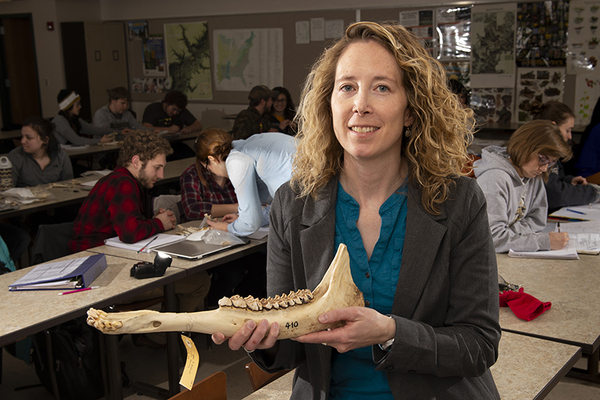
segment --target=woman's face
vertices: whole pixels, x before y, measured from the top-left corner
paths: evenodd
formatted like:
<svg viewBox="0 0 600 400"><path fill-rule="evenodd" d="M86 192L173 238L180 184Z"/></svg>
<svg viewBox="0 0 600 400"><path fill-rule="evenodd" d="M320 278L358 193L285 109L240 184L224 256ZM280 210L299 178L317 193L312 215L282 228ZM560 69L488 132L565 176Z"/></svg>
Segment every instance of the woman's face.
<svg viewBox="0 0 600 400"><path fill-rule="evenodd" d="M41 138L37 131L30 126L23 126L21 129L22 136L21 140L21 144L24 151L29 154L34 154L44 150L45 142Z"/></svg>
<svg viewBox="0 0 600 400"><path fill-rule="evenodd" d="M272 106L274 111L278 114L283 114L283 113L287 106L287 99L285 94L281 93L274 101Z"/></svg>
<svg viewBox="0 0 600 400"><path fill-rule="evenodd" d="M534 153L527 162L523 164L520 168L516 168L520 176L524 178L535 178L539 176L544 172L546 172L556 163L557 159L553 157L541 155L537 153Z"/></svg>
<svg viewBox="0 0 600 400"><path fill-rule="evenodd" d="M348 156L363 160L375 159L383 156L400 157L402 136L404 127L412 125L413 119L407 106L408 101L402 83L402 73L394 57L381 45L373 41L359 41L348 46L341 55L336 68L334 87L331 99L333 126L336 137Z"/></svg>
<svg viewBox="0 0 600 400"><path fill-rule="evenodd" d="M216 176L219 177L228 177L228 174L225 161L222 160L216 157L210 156L208 158L207 169Z"/></svg>
<svg viewBox="0 0 600 400"><path fill-rule="evenodd" d="M561 134L565 142L567 142L572 139L572 130L574 126L575 118L571 116L570 116L561 124L556 126L560 127L559 128L561 132Z"/></svg>
<svg viewBox="0 0 600 400"><path fill-rule="evenodd" d="M79 115L81 108L81 104L78 100L72 107L70 111L71 114L74 115Z"/></svg>

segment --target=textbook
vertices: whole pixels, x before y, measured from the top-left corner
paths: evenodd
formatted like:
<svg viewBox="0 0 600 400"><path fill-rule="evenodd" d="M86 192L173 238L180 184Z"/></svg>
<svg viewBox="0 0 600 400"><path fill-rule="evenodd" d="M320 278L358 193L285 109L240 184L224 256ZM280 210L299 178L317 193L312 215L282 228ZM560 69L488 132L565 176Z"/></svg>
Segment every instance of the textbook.
<svg viewBox="0 0 600 400"><path fill-rule="evenodd" d="M35 267L25 275L9 286L9 291L30 290L57 290L84 288L89 286L107 267L106 256L103 254L97 254L91 256L57 262L42 264Z"/></svg>

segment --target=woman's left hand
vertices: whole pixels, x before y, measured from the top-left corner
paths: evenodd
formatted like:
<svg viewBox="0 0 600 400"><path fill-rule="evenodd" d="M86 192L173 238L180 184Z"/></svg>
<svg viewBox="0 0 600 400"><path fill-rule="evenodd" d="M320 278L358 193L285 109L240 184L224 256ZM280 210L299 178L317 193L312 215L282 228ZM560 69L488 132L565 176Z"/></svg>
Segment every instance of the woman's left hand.
<svg viewBox="0 0 600 400"><path fill-rule="evenodd" d="M350 307L330 311L319 316L318 318L321 323L330 324L345 320L345 326L338 328L333 328L323 331L309 334L298 337L293 340L303 343L320 343L333 347L341 353L345 352L358 348L369 346L376 344L382 344L395 337L396 329L396 324L393 318L384 315L372 309L364 307Z"/></svg>
<svg viewBox="0 0 600 400"><path fill-rule="evenodd" d="M227 231L228 222L221 222L214 220L207 219L207 224L213 228L216 229L224 231Z"/></svg>
<svg viewBox="0 0 600 400"><path fill-rule="evenodd" d="M574 177L571 182L574 185L586 185L588 184L587 179L581 176L576 176L578 177Z"/></svg>

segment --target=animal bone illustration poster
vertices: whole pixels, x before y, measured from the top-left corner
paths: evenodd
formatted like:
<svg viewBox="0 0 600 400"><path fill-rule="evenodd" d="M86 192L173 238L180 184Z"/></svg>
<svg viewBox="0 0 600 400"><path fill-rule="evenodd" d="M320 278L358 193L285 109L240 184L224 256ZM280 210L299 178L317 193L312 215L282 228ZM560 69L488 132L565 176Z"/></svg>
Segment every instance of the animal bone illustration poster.
<svg viewBox="0 0 600 400"><path fill-rule="evenodd" d="M600 47L599 43L600 31L598 28L600 21L600 1L597 0L593 1L573 1L570 3L569 34L567 64L568 74L598 74L597 62L600 57Z"/></svg>
<svg viewBox="0 0 600 400"><path fill-rule="evenodd" d="M472 90L471 101L470 106L476 115L480 117L488 123L508 123L512 121L513 105L513 88L478 88Z"/></svg>
<svg viewBox="0 0 600 400"><path fill-rule="evenodd" d="M551 100L562 102L563 98L565 74L565 68L519 68L517 75L517 111L515 117L515 122L526 122L533 119L530 109L533 101L544 103Z"/></svg>

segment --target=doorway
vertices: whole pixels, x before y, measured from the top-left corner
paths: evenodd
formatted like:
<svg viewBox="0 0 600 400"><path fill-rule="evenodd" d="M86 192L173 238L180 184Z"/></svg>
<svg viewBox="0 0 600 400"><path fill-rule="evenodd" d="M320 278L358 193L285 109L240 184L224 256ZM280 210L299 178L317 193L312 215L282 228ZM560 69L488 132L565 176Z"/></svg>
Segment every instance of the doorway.
<svg viewBox="0 0 600 400"><path fill-rule="evenodd" d="M20 129L22 122L29 117L41 115L41 105L32 20L31 14L21 14L17 15L8 15L0 16L0 108L2 115L2 131Z"/></svg>

